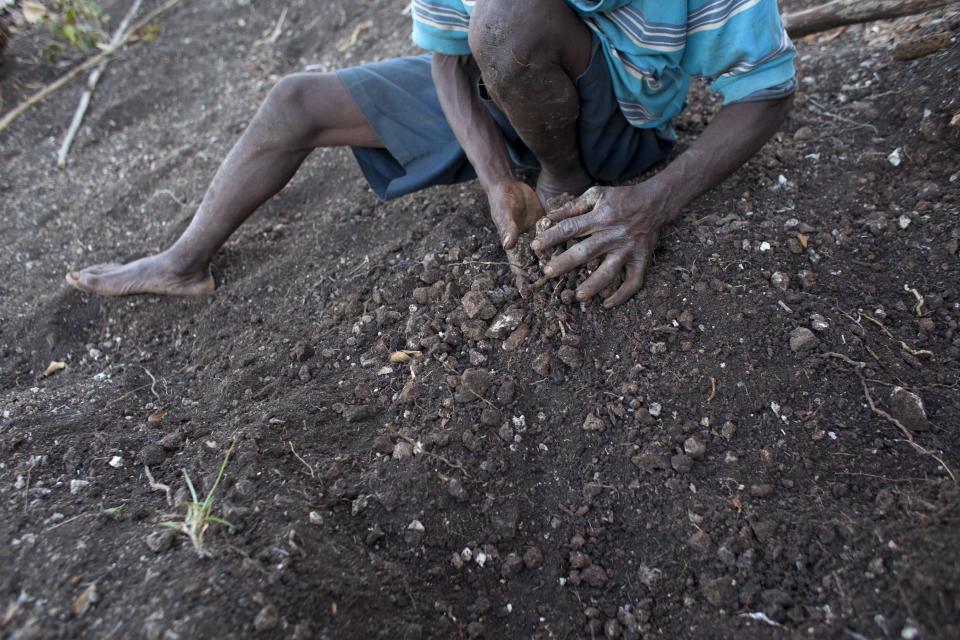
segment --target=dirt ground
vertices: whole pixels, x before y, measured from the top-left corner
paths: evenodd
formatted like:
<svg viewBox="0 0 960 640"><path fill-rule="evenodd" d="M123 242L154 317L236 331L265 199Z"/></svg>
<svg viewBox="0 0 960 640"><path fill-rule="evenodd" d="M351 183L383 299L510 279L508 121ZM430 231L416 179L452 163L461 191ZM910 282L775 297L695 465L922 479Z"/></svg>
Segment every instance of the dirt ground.
<svg viewBox="0 0 960 640"><path fill-rule="evenodd" d="M217 294L202 300L92 298L65 287L64 271L96 262L128 259L164 248L187 223L216 167L276 79L310 64L325 70L412 52L404 2L187 0L161 19L160 38L130 47L108 67L65 171L54 168L54 154L80 94L80 82L58 92L0 137L0 638L598 638L960 638L960 382L960 182L960 129L949 124L960 110L960 11L852 28L798 43L801 90L787 125L754 160L690 209L664 239L644 293L620 309L564 304L570 282L521 299L475 184L436 189L384 204L371 195L347 150L317 152L289 187L238 233L214 262ZM0 70L2 109L7 110L76 61L49 62L42 54L42 32L16 34ZM185 468L204 494L232 442L236 443L211 512L233 524L208 530L205 558L161 523L186 510ZM696 137L718 105L699 89L678 124L682 142ZM952 35L950 47L914 60L895 60L896 43L942 32ZM421 351L410 363L389 363L392 351ZM276 42L264 42L285 6L288 11ZM52 360L67 364L58 374L40 377ZM172 493L151 489L144 467ZM109 12L123 14L126 3L107 2Z"/></svg>

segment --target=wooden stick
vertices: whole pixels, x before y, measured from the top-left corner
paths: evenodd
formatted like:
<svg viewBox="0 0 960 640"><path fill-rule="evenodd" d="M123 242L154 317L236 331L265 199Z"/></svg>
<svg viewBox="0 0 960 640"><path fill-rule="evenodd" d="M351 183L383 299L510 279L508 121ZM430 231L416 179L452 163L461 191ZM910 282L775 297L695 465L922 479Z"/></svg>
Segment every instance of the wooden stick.
<svg viewBox="0 0 960 640"><path fill-rule="evenodd" d="M790 37L794 39L843 26L876 20L893 18L925 12L955 3L958 0L833 0L822 5L784 15L783 22Z"/></svg>
<svg viewBox="0 0 960 640"><path fill-rule="evenodd" d="M104 59L90 74L87 84L66 134L58 152L57 161L57 167L63 169L66 165L66 158L88 108L95 88L110 59ZM117 45L125 34L133 18L139 10L142 0L135 0L112 36L108 46L112 47Z"/></svg>
<svg viewBox="0 0 960 640"><path fill-rule="evenodd" d="M166 2L132 26L117 45L109 47L88 59L53 82L35 93L0 119L0 132L6 129L11 123L28 110L55 92L83 72L93 68L117 52L129 41L130 37L160 15L177 5L181 0L168 0Z"/></svg>

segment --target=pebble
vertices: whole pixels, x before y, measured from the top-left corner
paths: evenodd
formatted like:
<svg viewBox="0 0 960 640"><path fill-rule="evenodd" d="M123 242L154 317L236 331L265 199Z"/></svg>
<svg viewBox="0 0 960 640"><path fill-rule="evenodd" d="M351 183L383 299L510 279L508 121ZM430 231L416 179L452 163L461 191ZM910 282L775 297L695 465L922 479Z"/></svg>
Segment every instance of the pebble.
<svg viewBox="0 0 960 640"><path fill-rule="evenodd" d="M372 449L374 452L386 455L391 455L394 450L394 444L392 438L386 434L379 434L374 439L372 445Z"/></svg>
<svg viewBox="0 0 960 640"><path fill-rule="evenodd" d="M256 615L253 623L254 629L258 632L262 632L269 631L277 627L279 623L279 611L274 605L265 605Z"/></svg>
<svg viewBox="0 0 960 640"><path fill-rule="evenodd" d="M145 465L153 467L162 464L166 458L166 452L165 448L158 444L148 444L141 450L140 455L142 461Z"/></svg>
<svg viewBox="0 0 960 640"><path fill-rule="evenodd" d="M479 291L470 291L460 300L466 315L471 319L479 318L483 320L490 320L496 315L497 311L490 299L487 295Z"/></svg>
<svg viewBox="0 0 960 640"><path fill-rule="evenodd" d="M523 560L517 553L509 553L501 565L501 576L504 578L510 578L521 572L525 565Z"/></svg>
<svg viewBox="0 0 960 640"><path fill-rule="evenodd" d="M175 532L169 529L163 529L149 534L146 538L147 547L154 553L161 553L173 547L175 539Z"/></svg>
<svg viewBox="0 0 960 640"><path fill-rule="evenodd" d="M526 339L531 328L526 324L522 324L517 327L503 343L501 347L503 351L510 352L518 350Z"/></svg>
<svg viewBox="0 0 960 640"><path fill-rule="evenodd" d="M467 491L460 479L452 478L447 485L448 494L454 498L459 502L466 502L469 496Z"/></svg>
<svg viewBox="0 0 960 640"><path fill-rule="evenodd" d="M512 332L520 326L524 315L524 311L516 307L511 307L495 317L486 332L486 337L493 338L501 338Z"/></svg>
<svg viewBox="0 0 960 640"><path fill-rule="evenodd" d="M460 403L467 403L475 401L483 397L489 388L491 383L491 377L489 373L486 369L473 368L465 370L460 379L460 385L455 394L455 400Z"/></svg>
<svg viewBox="0 0 960 640"><path fill-rule="evenodd" d="M929 429L929 422L922 398L916 394L898 386L893 388L889 398L890 414L910 430L917 431L925 431Z"/></svg>
<svg viewBox="0 0 960 640"><path fill-rule="evenodd" d="M347 408L343 414L344 417L348 423L352 423L357 422L371 418L377 415L378 411L376 407L372 405L360 405Z"/></svg>
<svg viewBox="0 0 960 640"><path fill-rule="evenodd" d="M712 546L712 541L709 535L705 531L698 530L688 538L687 544L691 548L702 555L706 555L709 553Z"/></svg>
<svg viewBox="0 0 960 640"><path fill-rule="evenodd" d="M655 342L650 345L650 353L654 355L664 354L668 351L666 342Z"/></svg>
<svg viewBox="0 0 960 640"><path fill-rule="evenodd" d="M541 353L532 360L531 365L531 369L540 376L545 377L550 374L551 362L550 354L545 353Z"/></svg>
<svg viewBox="0 0 960 640"><path fill-rule="evenodd" d="M791 332L789 340L789 344L791 349L794 353L798 353L815 348L819 342L815 335L810 329L803 327L798 327Z"/></svg>
<svg viewBox="0 0 960 640"><path fill-rule="evenodd" d="M592 413L587 415L587 416L582 425L582 430L590 432L596 432L603 431L605 427L604 421Z"/></svg>
<svg viewBox="0 0 960 640"><path fill-rule="evenodd" d="M830 326L828 321L820 314L815 313L810 316L811 327L814 331L818 332L822 332L827 330Z"/></svg>
<svg viewBox="0 0 960 640"><path fill-rule="evenodd" d="M770 279L771 285L780 290L785 291L790 287L790 277L782 272L778 271L773 273Z"/></svg>
<svg viewBox="0 0 960 640"><path fill-rule="evenodd" d="M583 365L583 360L579 350L572 346L564 345L559 348L557 352L557 356L565 365L571 369L578 369Z"/></svg>
<svg viewBox="0 0 960 640"><path fill-rule="evenodd" d="M707 579L701 580L700 590L707 602L713 606L719 608L730 608L736 605L737 597L737 592L733 580L729 578L717 578L715 579Z"/></svg>
<svg viewBox="0 0 960 640"><path fill-rule="evenodd" d="M70 482L70 495L77 495L83 492L89 487L91 483L89 481L77 479L72 479Z"/></svg>
<svg viewBox="0 0 960 640"><path fill-rule="evenodd" d="M169 451L176 451L181 447L184 441L184 435L179 431L175 431L165 435L164 437L159 440L158 444L166 450Z"/></svg>
<svg viewBox="0 0 960 640"><path fill-rule="evenodd" d="M706 452L706 444L693 435L684 442L684 449L687 454L696 459L703 457Z"/></svg>
<svg viewBox="0 0 960 640"><path fill-rule="evenodd" d="M766 483L762 483L760 484L754 484L750 486L750 495L754 497L763 498L770 497L774 491L773 485Z"/></svg>
<svg viewBox="0 0 960 640"><path fill-rule="evenodd" d="M413 447L409 442L403 441L399 441L394 446L392 452L392 458L396 460L402 460L413 456Z"/></svg>
<svg viewBox="0 0 960 640"><path fill-rule="evenodd" d="M601 567L597 565L591 565L580 571L580 580L590 586L600 588L607 582L608 577L605 570Z"/></svg>
<svg viewBox="0 0 960 640"><path fill-rule="evenodd" d="M674 470L679 473L687 473L691 471L693 466L693 458L688 455L682 454L676 454L671 459L671 465Z"/></svg>
<svg viewBox="0 0 960 640"><path fill-rule="evenodd" d="M544 557L542 552L538 547L532 546L525 551L523 558L525 564L528 569L538 569L543 565Z"/></svg>
<svg viewBox="0 0 960 640"><path fill-rule="evenodd" d="M653 402L648 406L648 411L651 416L656 417L660 416L662 411L662 405L657 402Z"/></svg>
<svg viewBox="0 0 960 640"><path fill-rule="evenodd" d="M817 276L815 272L808 270L802 270L797 273L798 281L802 290L807 291L815 287L817 282Z"/></svg>
<svg viewBox="0 0 960 640"><path fill-rule="evenodd" d="M728 421L722 426L721 431L721 436L727 440L731 440L735 436L737 429L736 425L732 422Z"/></svg>
<svg viewBox="0 0 960 640"><path fill-rule="evenodd" d="M290 352L290 358L295 362L304 362L312 357L315 353L314 349L308 344L305 342L301 341L296 343Z"/></svg>

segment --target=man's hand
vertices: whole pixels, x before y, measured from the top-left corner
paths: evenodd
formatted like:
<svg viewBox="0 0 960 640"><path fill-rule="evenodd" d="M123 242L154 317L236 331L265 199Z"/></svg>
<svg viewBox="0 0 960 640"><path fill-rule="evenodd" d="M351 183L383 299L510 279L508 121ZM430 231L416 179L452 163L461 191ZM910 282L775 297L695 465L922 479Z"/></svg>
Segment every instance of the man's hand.
<svg viewBox="0 0 960 640"><path fill-rule="evenodd" d="M663 226L678 218L684 207L697 197L718 184L755 154L781 124L792 104L792 96L775 100L735 103L724 107L689 149L653 178L632 187L592 188L578 199L548 214L549 218L558 224L538 236L533 245L535 251L542 251L574 238L590 236L549 262L540 283L564 274L600 256L605 256L601 265L577 290L577 298L585 302L612 283L621 270L625 271L624 284L603 303L608 308L621 304L642 288L644 278Z"/></svg>
<svg viewBox="0 0 960 640"><path fill-rule="evenodd" d="M500 181L486 189L492 218L497 228L499 237L504 248L508 250L514 248L520 235L532 227L544 214L544 210L534 190L525 183L515 180Z"/></svg>
<svg viewBox="0 0 960 640"><path fill-rule="evenodd" d="M549 262L544 271L545 275L540 283L560 276L601 256L605 256L599 268L577 289L576 296L579 301L587 301L614 282L620 272L626 272L623 284L604 303L605 308L616 306L626 301L642 288L646 272L657 244L662 227L679 213L668 208L655 179L634 186L624 187L594 187L575 200L548 214L548 218L558 224L538 235L532 247L540 252L572 239L589 236Z"/></svg>

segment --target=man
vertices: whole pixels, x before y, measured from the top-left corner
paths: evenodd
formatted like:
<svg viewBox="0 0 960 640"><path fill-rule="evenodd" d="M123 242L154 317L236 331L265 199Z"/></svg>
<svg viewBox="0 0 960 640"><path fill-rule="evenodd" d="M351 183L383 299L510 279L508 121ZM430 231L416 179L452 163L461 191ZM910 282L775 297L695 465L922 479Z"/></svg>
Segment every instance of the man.
<svg viewBox="0 0 960 640"><path fill-rule="evenodd" d="M557 223L534 240L534 249L545 250L574 238L585 238L547 263L544 278L555 278L599 257L602 265L576 290L581 301L590 299L624 274L623 283L603 304L611 308L639 292L662 227L678 218L684 207L747 161L775 132L789 109L795 88L794 49L782 26L775 0L414 0L414 41L433 55L395 59L332 73L299 73L284 78L274 88L217 173L187 231L165 252L123 265L100 265L66 275L75 288L103 295L143 293L198 295L215 289L208 262L224 242L261 204L284 187L313 148L350 145L369 183L381 198L394 198L428 186L479 178L504 247L510 249L544 212L542 204L561 193L580 196L548 215ZM689 149L653 178L630 187L590 187L597 182L619 182L638 176L668 155L675 139L669 121L681 111L693 78L702 78L723 97L725 106ZM540 169L535 191L514 176L517 167Z"/></svg>

